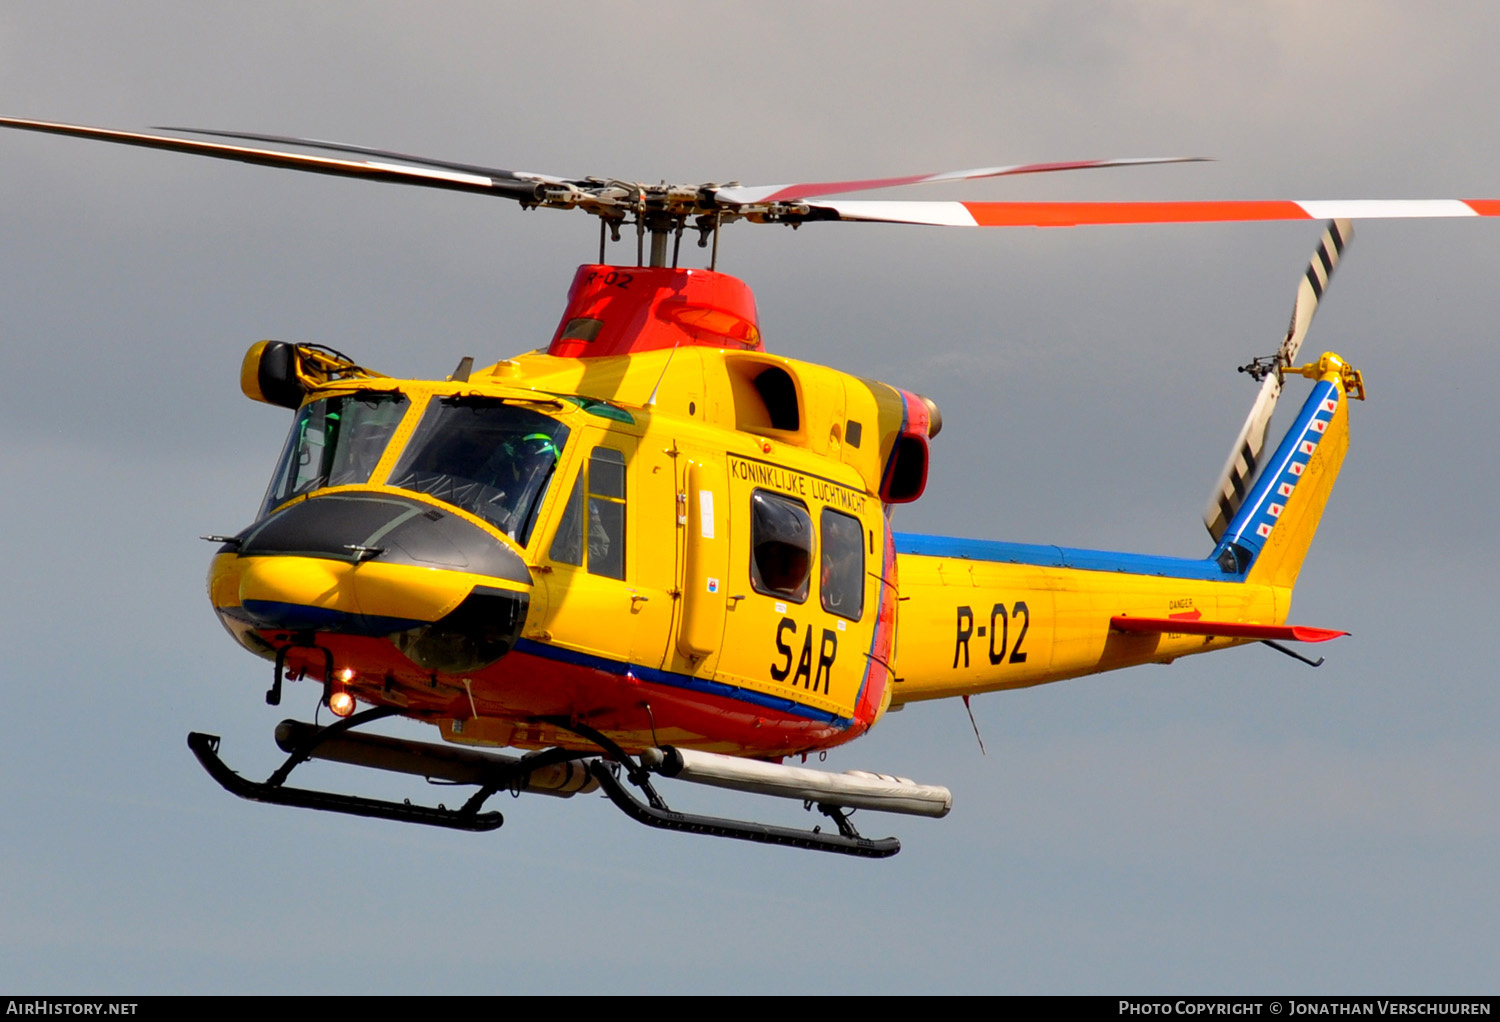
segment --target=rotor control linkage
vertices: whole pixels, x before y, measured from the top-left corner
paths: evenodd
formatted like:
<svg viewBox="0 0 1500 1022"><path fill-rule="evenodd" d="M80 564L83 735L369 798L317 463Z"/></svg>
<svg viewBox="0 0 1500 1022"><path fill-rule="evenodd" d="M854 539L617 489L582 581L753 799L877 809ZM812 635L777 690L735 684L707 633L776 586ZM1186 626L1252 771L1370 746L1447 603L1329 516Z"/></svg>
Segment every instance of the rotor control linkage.
<svg viewBox="0 0 1500 1022"><path fill-rule="evenodd" d="M1280 371L1283 367L1282 357L1278 354L1269 356L1256 356L1248 363L1238 367L1236 372L1248 374L1256 383L1262 382L1267 376Z"/></svg>

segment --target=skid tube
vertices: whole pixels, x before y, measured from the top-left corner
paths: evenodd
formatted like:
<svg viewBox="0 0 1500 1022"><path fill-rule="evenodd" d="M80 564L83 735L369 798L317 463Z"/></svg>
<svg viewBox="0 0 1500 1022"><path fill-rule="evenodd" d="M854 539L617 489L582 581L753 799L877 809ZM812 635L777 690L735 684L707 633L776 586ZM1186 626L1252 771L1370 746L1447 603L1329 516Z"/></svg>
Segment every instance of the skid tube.
<svg viewBox="0 0 1500 1022"><path fill-rule="evenodd" d="M650 769L637 763L608 737L587 725L554 717L547 722L567 729L599 745L615 763L597 759L591 762L591 772L612 803L635 821L654 828L869 858L886 858L899 853L901 846L896 837L873 839L861 836L850 821L850 810L819 802L817 809L836 823L839 833L824 833L820 827L804 830L733 819L683 813L672 810L656 791L650 780ZM645 803L635 797L620 779L620 772L647 797Z"/></svg>
<svg viewBox="0 0 1500 1022"><path fill-rule="evenodd" d="M539 770L577 760L612 802L632 820L654 828L870 858L885 858L900 852L900 841L893 837L873 839L860 835L850 820L851 810L819 801L816 808L835 822L838 833L825 833L820 826L808 830L672 811L650 782L651 769L631 757L607 736L581 723L552 719L548 721L580 735L598 746L612 762L573 750L555 748L517 760L468 750L461 754L466 763L458 769L466 776L452 783L476 783L480 788L458 809L428 806L288 786L284 783L295 768L310 758L342 759L337 750L343 736L357 726L400 713L395 707L374 707L321 728L285 721L277 738L290 751L287 759L265 782L250 781L228 767L218 755L220 736L190 732L187 745L210 776L231 794L252 801L476 832L496 830L505 822L500 812L479 812L486 799L503 789L519 794ZM360 740L380 742L385 752L393 747L420 756L445 749L377 737ZM357 764L415 774L425 770L344 759ZM575 786L543 793L566 795L594 789ZM646 796L646 802L635 797L621 779L621 775Z"/></svg>
<svg viewBox="0 0 1500 1022"><path fill-rule="evenodd" d="M253 801L476 832L496 830L505 822L500 812L479 812L486 799L501 790L521 791L536 770L581 757L577 752L553 750L517 761L475 752L467 754L473 779L457 783L474 783L480 787L459 809L414 805L410 801L394 802L333 792L287 787L285 781L297 766L318 754L318 747L340 737L353 728L401 712L393 707L375 707L316 730L304 725L290 733L297 737L286 761L264 782L249 781L228 767L218 755L220 737L196 732L188 734L188 745L208 774L231 794ZM430 748L410 743L393 743L416 751ZM408 768L398 772L417 772Z"/></svg>

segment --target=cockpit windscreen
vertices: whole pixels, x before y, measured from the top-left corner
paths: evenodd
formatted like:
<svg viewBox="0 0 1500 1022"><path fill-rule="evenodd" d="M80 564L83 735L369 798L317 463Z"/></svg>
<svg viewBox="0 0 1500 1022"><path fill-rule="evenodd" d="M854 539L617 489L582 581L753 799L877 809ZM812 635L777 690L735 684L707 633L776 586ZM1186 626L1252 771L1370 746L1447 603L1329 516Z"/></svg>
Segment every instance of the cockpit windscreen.
<svg viewBox="0 0 1500 1022"><path fill-rule="evenodd" d="M367 483L385 448L407 408L407 398L401 393L365 391L329 397L311 402L300 409L268 490L262 514L294 497L327 486Z"/></svg>
<svg viewBox="0 0 1500 1022"><path fill-rule="evenodd" d="M564 424L532 409L496 400L464 396L433 399L388 482L392 486L427 494L485 519L522 545L528 541L538 507L570 431Z"/></svg>

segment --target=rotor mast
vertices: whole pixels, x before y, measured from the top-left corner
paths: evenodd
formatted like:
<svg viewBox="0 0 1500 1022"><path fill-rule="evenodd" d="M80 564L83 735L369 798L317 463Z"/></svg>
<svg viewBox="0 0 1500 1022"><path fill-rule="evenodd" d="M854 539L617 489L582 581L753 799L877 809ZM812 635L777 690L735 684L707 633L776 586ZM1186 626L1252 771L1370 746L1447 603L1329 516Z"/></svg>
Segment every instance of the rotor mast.
<svg viewBox="0 0 1500 1022"><path fill-rule="evenodd" d="M605 262L605 230L609 230L609 240L619 241L621 223L629 216L634 220L637 245L636 265L653 268L677 268L679 261L682 235L690 226L699 233L698 248L708 247L711 236L713 245L710 269L716 269L718 229L724 218L715 194L719 185L671 185L664 181L655 186L610 182L616 192L628 187L632 193L625 202L622 196L601 194L596 197L607 200L579 203L585 210L601 217L600 263ZM671 240L671 257L668 263L668 244Z"/></svg>

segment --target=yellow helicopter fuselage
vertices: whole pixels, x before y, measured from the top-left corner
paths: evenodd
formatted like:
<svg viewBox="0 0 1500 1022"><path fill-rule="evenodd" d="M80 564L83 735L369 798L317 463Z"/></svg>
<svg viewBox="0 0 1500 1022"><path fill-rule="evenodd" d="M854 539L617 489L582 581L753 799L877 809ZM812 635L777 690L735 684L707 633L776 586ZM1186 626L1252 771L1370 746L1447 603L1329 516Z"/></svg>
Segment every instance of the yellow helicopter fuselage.
<svg viewBox="0 0 1500 1022"><path fill-rule="evenodd" d="M903 535L890 530L891 507L921 495L933 418L930 403L893 387L761 351L751 316L689 306L691 328L719 341L596 354L529 353L443 382L394 380L361 371L302 378L305 398L261 521L224 546L210 568L209 594L222 620L243 645L327 686L436 724L449 741L528 748L586 745L575 729L582 724L631 751L663 745L772 758L827 748L861 735L894 704L1036 684L1196 653L1264 637L1285 620L1295 575L1348 440L1342 378L1335 367L1318 384L1333 397L1297 474L1248 564L1241 555L1188 560ZM575 315L566 315L550 351L597 342ZM526 479L511 445L543 447L542 465ZM266 354L259 345L247 360L247 392L259 395L253 373ZM1162 625L1130 630L1135 622L1182 621L1180 633ZM591 298L577 283L570 314ZM1220 634L1204 634L1201 621L1221 623Z"/></svg>

